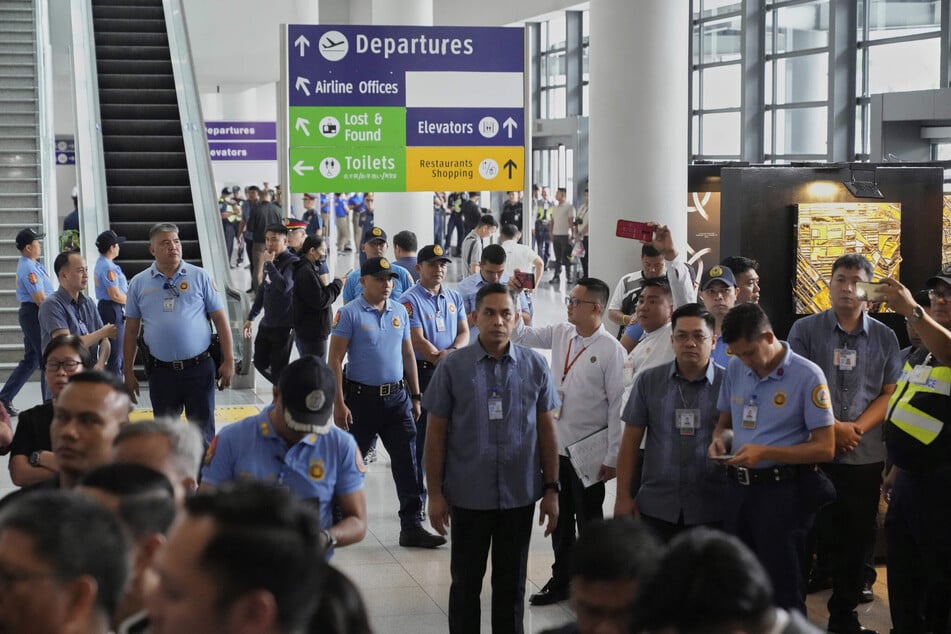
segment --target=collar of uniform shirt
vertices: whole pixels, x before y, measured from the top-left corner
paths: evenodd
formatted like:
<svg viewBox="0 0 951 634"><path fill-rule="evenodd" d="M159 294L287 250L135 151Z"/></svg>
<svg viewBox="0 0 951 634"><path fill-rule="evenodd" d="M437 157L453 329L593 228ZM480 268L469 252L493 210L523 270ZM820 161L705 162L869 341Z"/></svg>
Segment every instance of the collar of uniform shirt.
<svg viewBox="0 0 951 634"><path fill-rule="evenodd" d="M861 324L854 332L846 332L839 323L834 311L835 310L828 310L827 321L831 329L834 330L838 329L848 335L868 333L868 321L869 317L867 312L863 311L861 318Z"/></svg>
<svg viewBox="0 0 951 634"><path fill-rule="evenodd" d="M711 384L714 382L715 374L715 365L712 358L708 362L704 379L707 383ZM669 374L669 378L678 378L685 381L692 382L684 377L679 371L676 360L675 360L670 363Z"/></svg>

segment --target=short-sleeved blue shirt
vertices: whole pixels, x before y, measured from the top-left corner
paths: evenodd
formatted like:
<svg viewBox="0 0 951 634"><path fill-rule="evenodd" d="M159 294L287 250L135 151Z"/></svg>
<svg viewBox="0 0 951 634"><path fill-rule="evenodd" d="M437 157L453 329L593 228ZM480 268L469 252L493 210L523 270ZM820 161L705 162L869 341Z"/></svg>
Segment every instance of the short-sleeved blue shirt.
<svg viewBox="0 0 951 634"><path fill-rule="evenodd" d="M391 270L397 273L399 277L393 278L394 286L389 299L395 300L400 298L402 294L409 290L414 284L413 279L405 268L395 263L391 262ZM342 294L344 302L350 302L363 294L363 288L360 282L361 277L359 267L348 274Z"/></svg>
<svg viewBox="0 0 951 634"><path fill-rule="evenodd" d="M189 359L197 356L209 348L211 330L207 315L224 308L222 298L208 273L199 267L183 262L173 278L165 278L154 262L149 268L137 274L130 282L126 308L126 317L143 319L145 342L153 356L164 362Z"/></svg>
<svg viewBox="0 0 951 634"><path fill-rule="evenodd" d="M53 284L44 266L38 261L21 255L18 261L16 275L17 279L16 286L16 298L20 303L33 302L32 294L42 290L48 298L54 291Z"/></svg>
<svg viewBox="0 0 951 634"><path fill-rule="evenodd" d="M347 495L363 488L366 468L353 436L331 424L327 434L311 433L290 447L274 428L268 416L275 405L271 404L255 415L220 429L208 450L202 472L202 481L212 484L220 484L243 478L248 478L286 487L304 500L319 500L321 527L328 528L333 524L332 511L334 496Z"/></svg>
<svg viewBox="0 0 951 634"><path fill-rule="evenodd" d="M128 281L122 269L112 260L100 254L94 268L94 275L95 293L97 301L107 300L111 300L108 288L117 288L124 294L128 294Z"/></svg>
<svg viewBox="0 0 951 634"><path fill-rule="evenodd" d="M897 383L901 374L902 364L896 334L887 326L863 313L860 327L847 334L839 324L833 310L827 310L798 320L793 325L787 338L792 350L817 364L822 370L829 385L833 412L838 421L855 421L881 393L883 386ZM886 459L881 426L862 436L856 449L836 457L835 462L855 465L879 463ZM855 368L843 371L836 362L837 351L851 350L855 356Z"/></svg>
<svg viewBox="0 0 951 634"><path fill-rule="evenodd" d="M461 280L457 287L457 291L462 297L465 309L467 315L476 309L476 297L480 288L487 283L479 271ZM519 293L518 297L519 301L518 309L520 313L527 313L531 314L531 308L524 293ZM469 340L471 344L476 341L478 337L479 331L478 327L473 325L470 328ZM503 285L507 284L509 278L508 274L503 274L498 281Z"/></svg>
<svg viewBox="0 0 951 634"><path fill-rule="evenodd" d="M486 353L482 345L477 342L448 356L439 364L423 397L423 407L432 414L449 419L443 488L445 497L452 505L476 510L508 509L531 505L541 497L543 480L537 434L537 413L554 410L560 404L548 366L541 354L512 343L507 353L497 360ZM502 400L502 419L490 420L489 401L494 395Z"/></svg>
<svg viewBox="0 0 951 634"><path fill-rule="evenodd" d="M459 331L459 322L465 322L467 318L461 296L455 291L442 286L438 295L434 295L418 283L399 299L408 313L411 328L422 328L424 338L439 350L446 350L453 344ZM416 359L423 359L422 355L416 353ZM441 332L438 327L440 323L444 326Z"/></svg>
<svg viewBox="0 0 951 634"><path fill-rule="evenodd" d="M347 351L348 356L347 379L369 385L380 385L397 382L402 379L404 372L402 353L402 341L410 339L410 326L407 310L400 304L389 298L382 312L373 307L361 295L358 299L345 305L337 311L331 335L349 340Z"/></svg>
<svg viewBox="0 0 951 634"><path fill-rule="evenodd" d="M722 338L718 336L716 343L711 354L711 357L715 364L725 369L727 365L732 357L732 355L728 353L728 346Z"/></svg>
<svg viewBox="0 0 951 634"><path fill-rule="evenodd" d="M737 358L733 358L727 366L717 403L717 410L731 414L734 437L732 449L734 453L747 443L774 446L792 446L806 442L812 430L833 425L834 421L828 386L821 370L817 365L792 351L786 342L782 342L785 353L781 361L771 373L762 379ZM755 403L757 413L753 427L744 424L744 407L749 403ZM764 461L756 465L757 468L775 466L776 462Z"/></svg>
<svg viewBox="0 0 951 634"><path fill-rule="evenodd" d="M41 334L41 349L45 349L51 338L51 333L57 330L65 329L71 334L80 336L89 334L103 327L103 323L93 300L80 292L75 301L64 288L60 287L57 291L47 297L39 309L39 319ZM91 349L95 357L98 352L98 345L93 345Z"/></svg>

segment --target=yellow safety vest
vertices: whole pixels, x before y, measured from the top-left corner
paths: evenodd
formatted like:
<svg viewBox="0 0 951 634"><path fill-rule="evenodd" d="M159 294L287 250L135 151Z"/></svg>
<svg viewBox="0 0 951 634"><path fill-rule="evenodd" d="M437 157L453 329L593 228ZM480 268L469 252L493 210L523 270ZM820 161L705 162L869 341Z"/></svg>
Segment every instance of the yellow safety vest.
<svg viewBox="0 0 951 634"><path fill-rule="evenodd" d="M948 402L951 398L951 367L921 365L914 367L906 362L894 392L889 400L887 420L895 427L925 445L929 445L940 435L945 423L939 416L948 414L949 408ZM923 409L922 399L916 400L916 396L931 394L945 398L936 403L934 399L928 399L927 408ZM934 407L940 403L944 407Z"/></svg>

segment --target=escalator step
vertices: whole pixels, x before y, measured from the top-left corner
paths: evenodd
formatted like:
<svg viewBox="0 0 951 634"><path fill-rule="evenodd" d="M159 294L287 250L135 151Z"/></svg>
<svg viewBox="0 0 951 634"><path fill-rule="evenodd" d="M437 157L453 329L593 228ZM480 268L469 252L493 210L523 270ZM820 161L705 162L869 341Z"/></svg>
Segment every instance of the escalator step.
<svg viewBox="0 0 951 634"><path fill-rule="evenodd" d="M179 119L163 120L137 119L109 119L102 117L102 135L136 136L182 136L182 127Z"/></svg>
<svg viewBox="0 0 951 634"><path fill-rule="evenodd" d="M162 60L138 59L113 59L109 60L99 59L97 62L97 69L99 74L126 74L134 72L138 73L159 74L173 74L173 69L170 60L166 59Z"/></svg>
<svg viewBox="0 0 951 634"><path fill-rule="evenodd" d="M127 203L191 203L192 199L191 188L187 186L138 186L128 187L107 185L107 195L110 203L120 204Z"/></svg>
<svg viewBox="0 0 951 634"><path fill-rule="evenodd" d="M121 2L122 6L114 5L107 5L100 3L93 3L93 14L95 18L114 19L159 19L164 21L164 11L160 3L155 6L126 6L131 3Z"/></svg>
<svg viewBox="0 0 951 634"><path fill-rule="evenodd" d="M178 104L138 104L134 105L122 104L100 104L102 120L146 119L153 120L163 119L168 120L179 120Z"/></svg>
<svg viewBox="0 0 951 634"><path fill-rule="evenodd" d="M135 151L105 151L105 165L110 168L123 168L136 169L140 168L155 169L186 169L187 163L184 152L153 152L146 154Z"/></svg>
<svg viewBox="0 0 951 634"><path fill-rule="evenodd" d="M98 74L98 82L100 90L105 89L130 89L134 88L139 89L156 89L175 90L175 84L173 75L169 74L159 74L136 73L132 74Z"/></svg>
<svg viewBox="0 0 951 634"><path fill-rule="evenodd" d="M97 47L104 46L131 46L136 48L140 47L161 46L168 46L167 34L165 32L159 33L129 33L96 31L94 39Z"/></svg>
<svg viewBox="0 0 951 634"><path fill-rule="evenodd" d="M194 208L191 202L185 203L166 203L162 204L144 203L130 203L120 204L109 200L109 216L111 222L147 222L150 226L156 222L163 221L175 222L181 226L195 222Z"/></svg>
<svg viewBox="0 0 951 634"><path fill-rule="evenodd" d="M155 224L161 220L147 220L132 222L119 222L112 220L109 227L119 235L125 237L130 241L148 241L151 228ZM197 223L193 222L174 222L179 229L179 237L183 240L198 240Z"/></svg>
<svg viewBox="0 0 951 634"><path fill-rule="evenodd" d="M138 241L130 241L123 243L120 249L121 253L121 257L130 260L139 260L152 259L152 255L149 251L150 244L148 240ZM201 256L200 245L197 240L182 240L182 258L185 260L200 260Z"/></svg>
<svg viewBox="0 0 951 634"><path fill-rule="evenodd" d="M170 54L167 46L167 42L162 42L161 45L139 45L139 46L124 44L97 44L96 49L97 60L120 60L125 61L141 59L154 60L162 60L170 63Z"/></svg>
<svg viewBox="0 0 951 634"><path fill-rule="evenodd" d="M94 9L100 7L125 6L150 7L162 7L162 0L93 0L92 5Z"/></svg>
<svg viewBox="0 0 951 634"><path fill-rule="evenodd" d="M103 136L103 148L105 152L154 152L163 153L184 151L184 143L182 137L142 136ZM144 167L155 167L150 164Z"/></svg>
<svg viewBox="0 0 951 634"><path fill-rule="evenodd" d="M100 103L111 104L178 104L175 90L155 89L100 89Z"/></svg>
<svg viewBox="0 0 951 634"><path fill-rule="evenodd" d="M94 11L94 28L97 33L101 32L104 33L110 32L115 33L166 33L166 26L164 15L156 19L143 16L130 19L115 19L97 16Z"/></svg>
<svg viewBox="0 0 951 634"><path fill-rule="evenodd" d="M148 185L157 186L188 185L190 181L187 169L106 169L107 183L111 186L143 186Z"/></svg>

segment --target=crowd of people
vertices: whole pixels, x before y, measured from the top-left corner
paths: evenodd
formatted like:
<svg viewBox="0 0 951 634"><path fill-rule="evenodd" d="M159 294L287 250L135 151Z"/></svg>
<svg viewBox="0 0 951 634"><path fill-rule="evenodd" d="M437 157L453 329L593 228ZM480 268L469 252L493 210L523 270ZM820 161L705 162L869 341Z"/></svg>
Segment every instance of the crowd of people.
<svg viewBox="0 0 951 634"><path fill-rule="evenodd" d="M532 202L534 248L520 242L522 204L512 191L499 218L479 205L478 196L434 193L435 241L421 248L408 230L392 236L396 260L388 259L389 236L373 223L373 194L306 196L303 218L284 213L266 188L248 187L248 214L230 189L222 191L221 216L260 274L243 335L256 334L253 364L272 385L271 403L252 417L215 429L214 393L229 386L234 370L232 343L221 298L207 272L183 263L177 226L159 223L149 234L153 265L127 282L114 262L123 238L106 231L96 241L102 256L95 269L98 306L83 294L88 274L81 254L66 251L55 259L56 291L40 261L42 236L26 228L17 237L24 361L0 392L0 403L13 415L12 398L36 367L41 367L45 402L19 414L16 429L0 425L0 446L11 446L10 475L21 489L0 501L0 631L370 632L359 592L330 563L336 550L361 541L367 533L366 462L380 440L389 455L398 506L400 548L450 548L449 632L479 632L483 578L491 560L491 623L494 632L522 632L530 539L536 516L554 550L550 580L527 603L542 606L570 600L577 618L557 632L818 632L804 617L806 592L830 586L827 630L839 634L873 633L859 622L858 605L869 599L880 494L885 491L889 609L896 634L948 631L951 553L945 534L951 512L951 269L937 273L917 295L893 279L873 280L873 264L861 254L844 254L831 267L828 310L798 320L783 341L759 301L759 263L737 255L705 269L696 283L667 227L654 222L641 250L641 268L614 282L566 273L564 320L537 324L532 297L554 251L555 284L574 249L587 247L587 203L578 213L558 188L550 205L545 187ZM359 267L330 281L325 259L330 239L363 255ZM129 423L139 387L133 363L144 356L155 420ZM899 351L897 334L868 313L882 302L905 318L913 346ZM605 483L617 481L613 518L604 519ZM455 256L465 276L457 283L446 279ZM329 213L339 217L337 236L327 235ZM500 245L488 241L500 226Z"/></svg>

